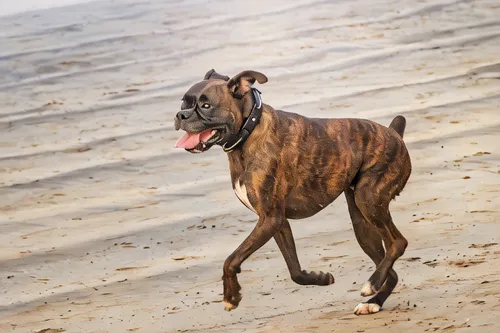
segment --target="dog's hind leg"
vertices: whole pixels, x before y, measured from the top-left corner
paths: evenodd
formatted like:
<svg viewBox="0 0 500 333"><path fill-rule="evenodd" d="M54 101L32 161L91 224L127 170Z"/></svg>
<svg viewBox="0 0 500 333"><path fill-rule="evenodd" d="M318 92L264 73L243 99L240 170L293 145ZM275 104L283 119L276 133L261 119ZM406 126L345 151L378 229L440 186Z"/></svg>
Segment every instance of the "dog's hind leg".
<svg viewBox="0 0 500 333"><path fill-rule="evenodd" d="M372 259L376 266L378 266L385 256L385 251L382 242L382 236L378 230L366 220L356 205L354 197L354 191L348 187L345 192L348 208L356 238L363 251ZM359 303L354 310L355 315L369 314L378 312L387 298L388 298L398 281L398 277L396 273L393 269L389 269L389 274L384 284L376 295L364 303Z"/></svg>
<svg viewBox="0 0 500 333"><path fill-rule="evenodd" d="M295 283L302 285L329 285L334 283L334 276L330 273L325 273L320 271L319 273L313 272L308 272L302 269L296 252L296 248L291 228L289 222L285 219L281 225L280 229L275 233L274 238L284 258L292 279Z"/></svg>
<svg viewBox="0 0 500 333"><path fill-rule="evenodd" d="M355 186L354 195L355 204L368 223L375 227L380 234L384 243L386 252L383 258L377 266L376 270L362 288L362 295L367 296L372 295L378 292L386 280L396 260L403 255L408 244L407 240L403 236L393 223L391 215L389 211L389 203L403 188L409 176L409 171L401 174L397 165L393 165L386 168L374 167L373 169L365 171L360 177Z"/></svg>

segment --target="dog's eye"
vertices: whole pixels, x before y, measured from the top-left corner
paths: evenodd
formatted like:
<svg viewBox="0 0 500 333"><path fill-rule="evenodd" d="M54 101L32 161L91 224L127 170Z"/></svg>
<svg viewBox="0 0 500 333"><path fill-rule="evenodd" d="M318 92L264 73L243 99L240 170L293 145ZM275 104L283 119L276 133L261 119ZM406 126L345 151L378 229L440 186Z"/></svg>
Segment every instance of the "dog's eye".
<svg viewBox="0 0 500 333"><path fill-rule="evenodd" d="M208 103L204 103L204 105L203 103L201 107L205 109L209 109L211 107Z"/></svg>

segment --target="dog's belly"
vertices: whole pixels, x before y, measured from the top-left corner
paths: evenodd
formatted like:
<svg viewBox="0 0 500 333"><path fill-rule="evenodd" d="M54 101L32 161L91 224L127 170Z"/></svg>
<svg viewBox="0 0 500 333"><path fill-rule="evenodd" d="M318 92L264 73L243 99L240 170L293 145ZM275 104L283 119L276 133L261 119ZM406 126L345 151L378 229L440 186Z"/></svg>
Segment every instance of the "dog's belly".
<svg viewBox="0 0 500 333"><path fill-rule="evenodd" d="M322 163L320 168L311 160L303 160L298 163L302 169L294 173L290 172L293 175L287 179L289 186L286 196L286 200L285 213L287 218L294 219L301 219L310 217L318 213L335 200L351 182L356 172L356 168L352 168L351 164L338 158L329 158L327 162ZM347 166L336 170L335 165L343 165ZM298 178L295 174L306 175Z"/></svg>
<svg viewBox="0 0 500 333"><path fill-rule="evenodd" d="M343 189L332 193L315 193L311 194L301 193L295 193L293 192L287 197L285 211L286 218L293 219L302 219L310 217L316 214L333 202L343 191Z"/></svg>

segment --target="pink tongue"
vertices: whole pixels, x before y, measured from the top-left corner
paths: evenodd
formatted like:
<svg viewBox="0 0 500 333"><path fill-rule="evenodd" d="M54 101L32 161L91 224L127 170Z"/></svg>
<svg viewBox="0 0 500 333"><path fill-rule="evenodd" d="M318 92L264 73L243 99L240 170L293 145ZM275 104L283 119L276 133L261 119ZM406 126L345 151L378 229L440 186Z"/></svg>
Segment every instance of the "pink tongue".
<svg viewBox="0 0 500 333"><path fill-rule="evenodd" d="M197 146L201 141L206 142L211 136L211 129L209 129L204 131L196 133L186 133L183 137L178 140L175 146L177 148L182 148L191 149Z"/></svg>

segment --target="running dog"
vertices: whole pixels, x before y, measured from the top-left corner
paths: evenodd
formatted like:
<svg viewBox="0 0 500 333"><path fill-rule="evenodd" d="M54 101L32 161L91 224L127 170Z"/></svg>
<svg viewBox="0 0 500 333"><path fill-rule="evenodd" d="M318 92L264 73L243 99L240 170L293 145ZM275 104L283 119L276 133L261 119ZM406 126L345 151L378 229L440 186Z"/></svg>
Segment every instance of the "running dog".
<svg viewBox="0 0 500 333"><path fill-rule="evenodd" d="M225 309L229 311L237 308L242 298L237 277L243 262L273 237L281 251L293 281L301 285L329 285L335 282L331 273L305 271L300 266L289 220L311 217L326 207L344 192L357 241L363 250L375 263L376 269L361 289L361 295L373 297L355 306L354 313L358 315L378 312L397 284L399 278L393 268L395 261L404 254L408 242L393 223L388 205L404 188L411 174L411 160L403 139L406 122L403 116L396 116L388 127L363 119L341 119L309 118L293 113L277 110L261 101L261 93L253 86L255 82L263 84L269 79L258 71L246 70L231 78L212 70L207 72L203 80L193 85L183 96L181 109L175 116L175 129L187 132L175 145L192 153L201 153L218 144L227 153L234 192L243 204L258 215L258 221L251 233L226 260L223 267L223 289Z"/></svg>

